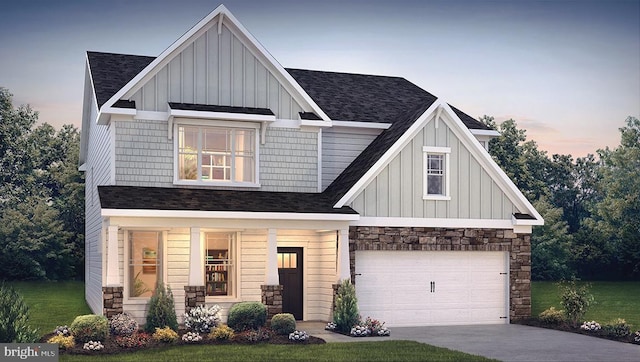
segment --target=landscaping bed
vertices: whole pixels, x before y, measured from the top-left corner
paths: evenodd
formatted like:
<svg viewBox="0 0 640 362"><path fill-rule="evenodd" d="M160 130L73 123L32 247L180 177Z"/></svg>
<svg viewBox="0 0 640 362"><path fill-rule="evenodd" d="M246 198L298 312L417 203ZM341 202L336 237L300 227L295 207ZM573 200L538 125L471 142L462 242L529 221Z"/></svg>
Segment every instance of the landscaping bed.
<svg viewBox="0 0 640 362"><path fill-rule="evenodd" d="M557 330L562 331L586 335L620 342L636 344L640 344L640 340L636 342L635 338L639 338L636 334L632 333L626 336L614 336L609 334L602 330L594 331L583 330L578 327L574 327L567 324L551 324L545 323L536 318L530 318L528 319L522 319L512 322L515 323L530 326Z"/></svg>
<svg viewBox="0 0 640 362"><path fill-rule="evenodd" d="M229 340L210 339L204 336L203 340L195 342L187 342L182 340L182 336L189 331L181 329L177 332L180 337L176 342L172 343L161 342L153 339L150 334L142 332L137 332L140 334L144 333L148 338L142 338L148 340L145 344L126 346L122 346L116 342L116 337L109 335L102 343L104 348L96 351L84 349L82 343L77 343L72 347L67 349L59 348L60 354L95 355L126 353L159 348L169 346L192 345L229 345L238 344L247 345L264 343L267 344L277 344L281 345L292 344L301 345L322 344L326 343L323 339L316 337L310 335L306 341L293 341L289 339L288 335L278 335L266 330L264 332L270 333L268 340L252 341L248 340L245 334L240 333ZM56 333L51 333L42 337L40 342L46 343Z"/></svg>

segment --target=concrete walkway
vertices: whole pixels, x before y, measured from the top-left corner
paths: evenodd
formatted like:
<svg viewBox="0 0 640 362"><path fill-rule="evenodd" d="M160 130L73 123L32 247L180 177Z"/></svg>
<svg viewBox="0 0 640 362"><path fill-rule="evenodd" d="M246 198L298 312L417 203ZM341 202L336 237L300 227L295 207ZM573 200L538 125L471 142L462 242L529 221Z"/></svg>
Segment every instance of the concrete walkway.
<svg viewBox="0 0 640 362"><path fill-rule="evenodd" d="M514 324L500 325L447 326L437 327L405 327L391 328L391 338L354 338L323 330L326 323L318 322L298 322L298 329L304 329L311 335L324 339L328 342L348 342L394 340L410 340L504 361L640 361L640 345L617 342L579 334Z"/></svg>

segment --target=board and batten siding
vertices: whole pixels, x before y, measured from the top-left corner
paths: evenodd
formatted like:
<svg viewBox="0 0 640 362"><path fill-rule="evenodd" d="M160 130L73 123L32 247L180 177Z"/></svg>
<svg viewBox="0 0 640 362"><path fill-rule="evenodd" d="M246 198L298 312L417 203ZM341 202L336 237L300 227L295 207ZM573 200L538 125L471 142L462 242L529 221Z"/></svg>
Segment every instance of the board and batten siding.
<svg viewBox="0 0 640 362"><path fill-rule="evenodd" d="M90 120L89 140L87 152L85 178L85 298L89 306L94 313L101 314L103 307L102 291L104 263L102 259L103 254L103 229L100 202L97 190L97 185L107 185L111 183L110 172L112 163L110 150L111 138L110 126L96 124L97 111L95 99L92 94L89 103L91 105L88 116Z"/></svg>
<svg viewBox="0 0 640 362"><path fill-rule="evenodd" d="M322 188L323 190L331 184L341 172L380 134L382 130L378 129L366 129L344 128L340 127L326 129L322 131Z"/></svg>
<svg viewBox="0 0 640 362"><path fill-rule="evenodd" d="M444 218L475 219L510 219L516 208L500 188L448 126L442 120L436 129L435 122L431 121L408 143L354 200L351 206L363 216L372 217ZM425 175L423 163L423 146L447 147L451 148L450 159L450 200L423 200L423 179Z"/></svg>
<svg viewBox="0 0 640 362"><path fill-rule="evenodd" d="M298 115L303 109L263 64L223 22L222 33L218 35L218 28L215 24L187 46L130 98L136 102L136 109L148 111L167 111L169 102L264 108L270 109L279 119L298 119Z"/></svg>
<svg viewBox="0 0 640 362"><path fill-rule="evenodd" d="M130 121L112 121L111 125L115 128L115 168L116 184L124 186L173 187L174 160L174 140L168 139L167 130L168 125L166 121L134 120ZM266 133L266 144L259 144L259 177L262 191L316 192L318 179L317 154L318 145L317 132L304 132L298 129L268 127Z"/></svg>

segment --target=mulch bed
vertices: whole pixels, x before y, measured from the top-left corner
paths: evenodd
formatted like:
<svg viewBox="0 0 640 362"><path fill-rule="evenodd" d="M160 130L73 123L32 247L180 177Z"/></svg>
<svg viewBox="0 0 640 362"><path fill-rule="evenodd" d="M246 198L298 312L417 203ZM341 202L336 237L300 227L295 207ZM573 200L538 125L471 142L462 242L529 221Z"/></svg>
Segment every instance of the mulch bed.
<svg viewBox="0 0 640 362"><path fill-rule="evenodd" d="M128 348L119 346L116 342L114 337L110 335L102 342L104 348L99 351L92 351L83 349L83 343L78 343L72 348L65 350L60 348L60 354L94 355L127 353L169 346L190 345L224 345L237 344L248 345L265 343L272 344L280 344L284 345L289 344L303 345L308 344L322 344L327 343L323 339L309 335L309 340L302 342L295 342L288 339L288 335L272 335L268 341L253 342L245 339L238 335L231 340L222 340L208 339L205 334L201 334L204 340L197 342L185 342L180 339L173 343L167 343L159 342L151 338L145 346ZM52 333L44 336L40 341L44 343L55 334ZM181 329L177 332L180 338L187 332Z"/></svg>
<svg viewBox="0 0 640 362"><path fill-rule="evenodd" d="M526 319L514 320L513 323L537 327L557 330L561 331L574 333L586 335L620 342L628 343L637 344L634 340L634 334L635 330L632 330L632 334L628 336L624 337L619 337L611 336L606 334L601 331L589 331L583 330L578 327L573 327L566 323L555 325L557 324L552 324L544 323L539 320L535 318Z"/></svg>

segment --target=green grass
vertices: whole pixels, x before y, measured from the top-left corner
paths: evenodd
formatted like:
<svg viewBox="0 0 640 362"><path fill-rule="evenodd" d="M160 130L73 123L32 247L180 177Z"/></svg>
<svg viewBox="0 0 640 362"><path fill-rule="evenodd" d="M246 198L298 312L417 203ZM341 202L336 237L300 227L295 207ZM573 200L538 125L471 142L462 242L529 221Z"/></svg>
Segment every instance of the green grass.
<svg viewBox="0 0 640 362"><path fill-rule="evenodd" d="M411 341L379 341L375 342L330 343L318 345L273 345L269 344L251 345L201 345L168 347L164 348L110 356L106 355L86 356L76 355L62 356L61 361L83 361L87 360L114 361L197 361L205 360L216 361L384 361L492 361L486 358L467 354Z"/></svg>
<svg viewBox="0 0 640 362"><path fill-rule="evenodd" d="M92 314L91 310L87 305L84 298L84 283L77 281L67 281L63 282L13 282L9 283L22 295L30 310L30 323L32 327L38 328L40 334L44 335L52 332L56 326L63 325L70 325L76 316L86 314Z"/></svg>
<svg viewBox="0 0 640 362"><path fill-rule="evenodd" d="M490 361L490 359L410 341L376 341L374 342L332 343L300 346L294 345L209 345L175 346L123 354L86 356L80 355L64 355L59 358L63 361L85 361L89 360L120 361L189 361L210 360L233 361L276 361L280 360L301 361L387 361L391 360L414 361L434 360L443 361ZM37 327L42 335L49 333L58 325L70 324L76 316L91 313L84 300L84 284L80 282L14 282L10 283L23 297L30 308L30 320L32 327Z"/></svg>
<svg viewBox="0 0 640 362"><path fill-rule="evenodd" d="M590 282L591 286L591 293L594 297L596 304L590 307L585 317L586 320L594 320L602 324L617 318L623 318L636 329L640 329L640 282L599 282ZM532 282L532 316L538 316L538 314L553 305L556 309L561 309L560 298L560 292L555 282Z"/></svg>

